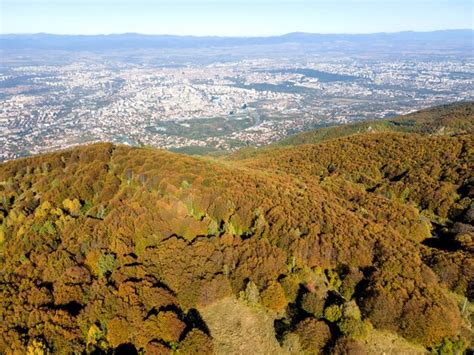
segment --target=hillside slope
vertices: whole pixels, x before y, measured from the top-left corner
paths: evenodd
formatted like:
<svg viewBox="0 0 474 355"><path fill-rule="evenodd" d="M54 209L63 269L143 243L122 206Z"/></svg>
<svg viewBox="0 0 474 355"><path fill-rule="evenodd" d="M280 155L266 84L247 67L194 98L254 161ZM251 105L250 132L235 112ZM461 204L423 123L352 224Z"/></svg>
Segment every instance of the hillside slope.
<svg viewBox="0 0 474 355"><path fill-rule="evenodd" d="M467 133L472 134L474 131L474 104L471 102L462 102L427 109L390 119L367 121L336 126L327 127L291 136L276 143L276 145L288 145L311 144L319 143L326 140L343 137L355 134L379 132L398 132L441 135L447 135L457 133Z"/></svg>
<svg viewBox="0 0 474 355"><path fill-rule="evenodd" d="M249 339L256 340L254 350L263 346L280 353L375 353L386 347L387 352L464 350L472 345L471 303L474 298L474 226L474 151L471 114L458 116L459 106L453 106L450 122L457 120L455 134L433 135L431 131L346 134L321 143L259 150L224 160L191 157L154 149L98 144L0 164L0 353L43 351L51 352L142 351L149 353L238 353L253 348ZM426 118L427 126L437 121Z"/></svg>

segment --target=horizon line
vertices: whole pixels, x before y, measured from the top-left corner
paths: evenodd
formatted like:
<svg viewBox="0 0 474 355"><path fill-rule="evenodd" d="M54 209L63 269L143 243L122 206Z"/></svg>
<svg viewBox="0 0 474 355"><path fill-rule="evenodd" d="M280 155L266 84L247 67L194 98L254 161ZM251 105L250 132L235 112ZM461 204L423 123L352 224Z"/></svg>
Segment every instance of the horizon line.
<svg viewBox="0 0 474 355"><path fill-rule="evenodd" d="M79 33L63 33L41 32L36 32L30 33L26 32L6 33L0 33L0 36L31 36L40 35L63 36L82 36L86 37L99 36L119 36L128 35L151 36L187 37L202 38L208 37L219 38L261 38L282 37L292 35L355 35L353 36L362 35L391 34L414 33L426 33L443 32L466 31L474 32L474 28L449 28L447 29L437 29L422 31L411 30L395 31L365 32L311 32L297 31L278 34L246 35L221 35L209 34L201 35L183 34L161 33L122 32L100 33L89 34Z"/></svg>

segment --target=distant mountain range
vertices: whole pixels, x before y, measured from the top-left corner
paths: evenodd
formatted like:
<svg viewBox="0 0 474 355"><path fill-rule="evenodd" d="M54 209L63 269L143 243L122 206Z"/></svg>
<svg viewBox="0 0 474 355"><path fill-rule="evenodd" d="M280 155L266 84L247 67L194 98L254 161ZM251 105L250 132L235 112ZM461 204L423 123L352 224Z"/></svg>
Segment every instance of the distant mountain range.
<svg viewBox="0 0 474 355"><path fill-rule="evenodd" d="M474 31L466 29L448 30L426 32L411 32L360 34L318 34L297 32L279 36L261 37L229 37L207 36L203 37L168 35L148 35L133 33L102 35L59 35L42 33L34 34L6 34L0 35L0 49L6 50L19 49L33 49L92 50L135 49L162 48L188 48L211 47L230 47L260 45L278 45L285 44L318 45L330 42L363 43L371 45L384 44L426 45L435 44L472 46L474 39Z"/></svg>

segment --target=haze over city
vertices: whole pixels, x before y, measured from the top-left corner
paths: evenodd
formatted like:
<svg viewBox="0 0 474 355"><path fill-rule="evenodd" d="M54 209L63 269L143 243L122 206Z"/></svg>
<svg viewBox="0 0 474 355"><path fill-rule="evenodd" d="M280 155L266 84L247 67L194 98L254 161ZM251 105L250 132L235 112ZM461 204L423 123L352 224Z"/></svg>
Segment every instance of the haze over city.
<svg viewBox="0 0 474 355"><path fill-rule="evenodd" d="M331 33L364 33L410 31L426 31L452 29L473 29L473 2L468 0L391 0L387 1L365 0L184 0L139 0L133 1L115 0L1 0L1 33L36 33L40 32L60 34L103 34L131 32L149 34L159 34L237 36L258 36L279 35L292 32Z"/></svg>

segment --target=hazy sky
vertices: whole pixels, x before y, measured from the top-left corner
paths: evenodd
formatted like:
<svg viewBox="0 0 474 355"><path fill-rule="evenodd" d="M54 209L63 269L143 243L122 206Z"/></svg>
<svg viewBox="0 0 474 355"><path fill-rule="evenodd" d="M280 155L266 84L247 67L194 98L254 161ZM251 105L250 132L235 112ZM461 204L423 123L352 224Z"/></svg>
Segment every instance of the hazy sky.
<svg viewBox="0 0 474 355"><path fill-rule="evenodd" d="M422 31L445 29L473 28L474 9L472 0L295 0L98 0L0 0L0 24L2 33L32 33L41 32L66 34L86 34L134 32L156 34L223 35L273 35L299 31L319 33L354 33L389 32L409 30Z"/></svg>

